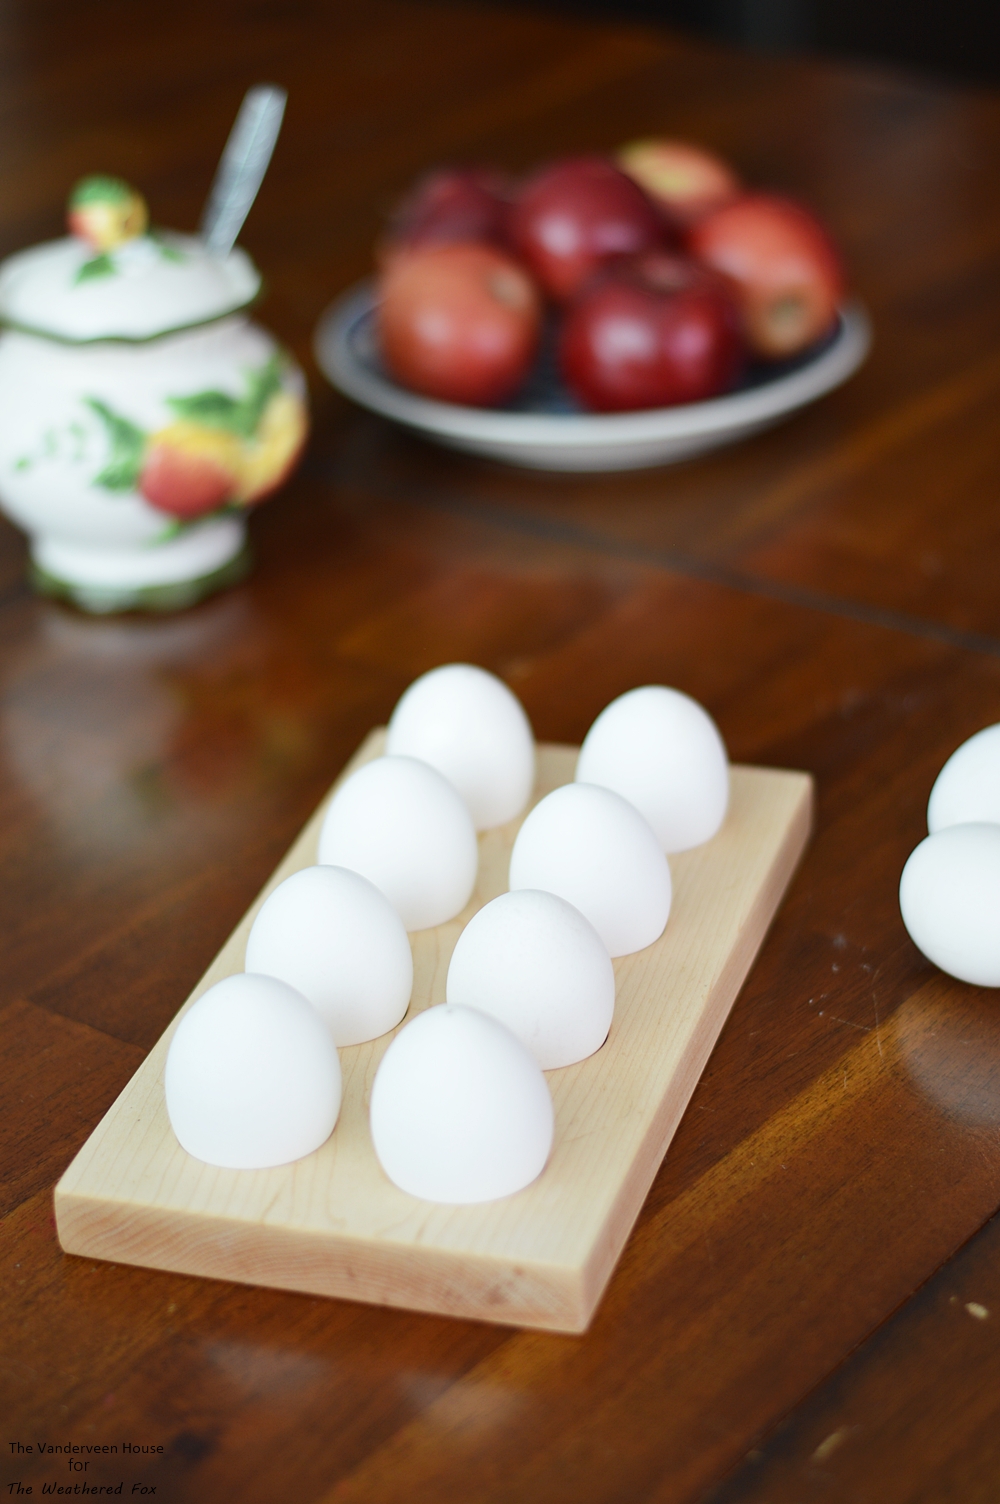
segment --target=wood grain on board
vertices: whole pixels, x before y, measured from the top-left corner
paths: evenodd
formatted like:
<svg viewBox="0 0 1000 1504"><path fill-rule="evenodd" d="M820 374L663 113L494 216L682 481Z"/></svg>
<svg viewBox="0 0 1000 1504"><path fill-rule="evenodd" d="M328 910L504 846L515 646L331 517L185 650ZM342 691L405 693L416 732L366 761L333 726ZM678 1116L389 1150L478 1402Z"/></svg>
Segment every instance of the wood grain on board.
<svg viewBox="0 0 1000 1504"><path fill-rule="evenodd" d="M812 784L807 774L735 767L727 820L712 842L671 859L674 895L668 927L655 944L616 961L616 1010L609 1040L587 1060L548 1074L556 1115L555 1145L542 1176L517 1195L474 1207L433 1206L392 1186L377 1164L368 1129L368 1100L377 1067L393 1034L340 1051L345 1093L336 1130L321 1149L294 1164L255 1172L221 1170L199 1163L181 1149L170 1128L163 1095L163 1069L174 1025L167 1031L55 1188L59 1241L71 1253L464 1317L571 1332L585 1330L693 1090L805 846L811 822ZM443 1001L450 957L462 928L477 910L504 891L519 819L481 836L477 887L463 913L445 925L413 934L414 986L409 1016ZM263 899L288 875L314 863L325 800L177 1016L218 980L242 970L248 933ZM578 749L541 746L532 804L573 777ZM384 750L383 730L369 736L343 777Z"/></svg>

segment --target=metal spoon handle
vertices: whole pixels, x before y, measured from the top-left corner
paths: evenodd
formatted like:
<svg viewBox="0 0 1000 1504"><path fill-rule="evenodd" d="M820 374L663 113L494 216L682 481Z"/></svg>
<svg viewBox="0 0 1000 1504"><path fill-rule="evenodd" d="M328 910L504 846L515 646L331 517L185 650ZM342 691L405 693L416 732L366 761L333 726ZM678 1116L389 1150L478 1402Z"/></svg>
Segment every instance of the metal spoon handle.
<svg viewBox="0 0 1000 1504"><path fill-rule="evenodd" d="M259 85L247 90L221 157L200 224L199 234L209 250L220 256L226 256L232 248L256 197L270 161L281 126L287 98L286 90L273 85Z"/></svg>

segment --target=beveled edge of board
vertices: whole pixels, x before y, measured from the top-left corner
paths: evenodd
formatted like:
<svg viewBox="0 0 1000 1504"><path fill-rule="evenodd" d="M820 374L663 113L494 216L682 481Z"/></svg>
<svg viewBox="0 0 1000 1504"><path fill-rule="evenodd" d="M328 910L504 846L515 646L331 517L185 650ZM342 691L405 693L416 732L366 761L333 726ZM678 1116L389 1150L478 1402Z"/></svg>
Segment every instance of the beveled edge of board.
<svg viewBox="0 0 1000 1504"><path fill-rule="evenodd" d="M162 1209L120 1203L128 1211L110 1232L107 1227L108 1203L65 1192L58 1199L59 1239L66 1253L239 1283L506 1325L525 1325L568 1334L585 1332L618 1256L615 1251L595 1293L587 1270L571 1270L562 1265L525 1261L512 1268L507 1259L433 1248L433 1258L415 1259L410 1246L321 1234L198 1215L198 1268L192 1267L190 1237L178 1238ZM154 1267L144 1252L150 1240L157 1242L157 1261ZM129 1241L135 1244L136 1256L129 1257ZM63 1226L73 1246L68 1248Z"/></svg>
<svg viewBox="0 0 1000 1504"><path fill-rule="evenodd" d="M798 804L766 883L758 890L754 915L757 925L755 938L730 951L727 970L712 999L715 1006L704 1010L687 1052L673 1079L682 1083L672 1098L666 1093L644 1142L620 1188L616 1210L620 1207L619 1238L606 1249L599 1242L584 1272L589 1325L653 1182L738 995L752 967L812 834L815 810L815 782L810 774L799 773L802 782Z"/></svg>

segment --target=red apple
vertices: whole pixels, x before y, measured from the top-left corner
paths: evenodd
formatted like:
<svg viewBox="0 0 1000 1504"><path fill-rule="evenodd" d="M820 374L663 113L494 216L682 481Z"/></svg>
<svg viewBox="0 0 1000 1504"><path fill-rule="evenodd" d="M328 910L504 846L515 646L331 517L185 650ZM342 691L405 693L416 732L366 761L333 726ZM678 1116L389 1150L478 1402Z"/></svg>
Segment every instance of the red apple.
<svg viewBox="0 0 1000 1504"><path fill-rule="evenodd" d="M793 201L765 194L747 195L701 220L689 231L688 246L692 255L727 278L734 290L741 308L745 335L753 351L766 358L789 357L812 344L833 326L843 286L841 261L825 228L809 211Z"/></svg>
<svg viewBox="0 0 1000 1504"><path fill-rule="evenodd" d="M398 254L424 245L482 242L503 247L507 242L507 227L510 210L510 191L506 180L500 173L480 168L441 168L422 177L397 207L390 220L387 232L377 247L377 260L385 266Z"/></svg>
<svg viewBox="0 0 1000 1504"><path fill-rule="evenodd" d="M597 156L564 160L547 167L528 181L515 202L510 221L511 241L551 297L561 302L569 301L597 270L615 258L663 246L667 233L664 222L642 190L608 160Z"/></svg>
<svg viewBox="0 0 1000 1504"><path fill-rule="evenodd" d="M643 139L624 146L617 154L618 164L675 223L688 226L708 212L736 198L742 189L737 176L723 159L696 145L669 139Z"/></svg>
<svg viewBox="0 0 1000 1504"><path fill-rule="evenodd" d="M723 282L711 273L678 257L660 253L649 253L612 267L585 290L567 314L560 343L560 365L567 385L584 406L601 411L618 411L659 407L704 400L732 387L745 359L737 309Z"/></svg>
<svg viewBox="0 0 1000 1504"><path fill-rule="evenodd" d="M541 297L526 271L508 255L487 245L457 244L415 250L393 262L382 277L378 322L382 353L389 371L404 385L429 396L457 403L488 406L502 402L522 384L535 356L541 324Z"/></svg>

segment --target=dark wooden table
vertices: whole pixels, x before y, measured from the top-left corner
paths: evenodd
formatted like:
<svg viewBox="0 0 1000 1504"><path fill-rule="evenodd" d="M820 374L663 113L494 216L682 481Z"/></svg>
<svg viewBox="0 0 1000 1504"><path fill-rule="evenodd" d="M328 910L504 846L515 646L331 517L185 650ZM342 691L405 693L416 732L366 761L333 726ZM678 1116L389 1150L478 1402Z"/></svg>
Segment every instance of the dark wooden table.
<svg viewBox="0 0 1000 1504"><path fill-rule="evenodd" d="M21 535L0 523L0 822L3 866L1 1484L137 1483L166 1500L497 1504L997 1500L1000 1487L1000 1001L939 975L909 943L897 910L898 873L924 828L934 773L962 738L1000 717L1000 99L861 68L730 55L644 31L426 0L264 0L164 7L15 0L3 12L0 252L60 233L61 201L78 174L104 168L140 182L160 223L193 226L229 123L247 83L273 77L291 90L286 132L243 239L270 278L264 317L302 357L313 378L315 438L299 478L253 520L258 567L250 582L175 619L87 619L30 595ZM63 1256L51 1221L51 1186L150 1047L350 753L418 671L457 658L487 665L518 691L542 739L576 741L612 695L649 680L682 686L715 714L735 759L813 770L819 795L816 837L691 1103L589 1334L563 1338L227 1285ZM365 272L382 211L415 172L441 159L488 159L511 167L649 132L691 135L731 155L751 179L809 197L836 229L877 332L871 361L850 384L782 428L710 458L636 475L578 478L525 474L430 449L332 395L310 361L311 329L330 298ZM95 1459L84 1473L37 1444L125 1444L162 1450Z"/></svg>

